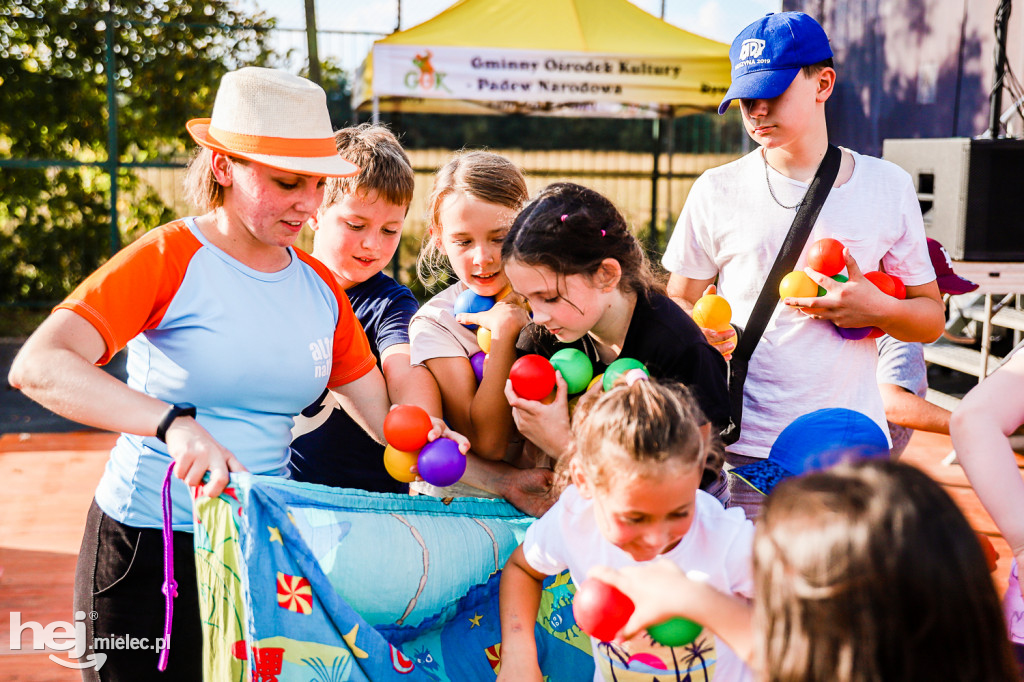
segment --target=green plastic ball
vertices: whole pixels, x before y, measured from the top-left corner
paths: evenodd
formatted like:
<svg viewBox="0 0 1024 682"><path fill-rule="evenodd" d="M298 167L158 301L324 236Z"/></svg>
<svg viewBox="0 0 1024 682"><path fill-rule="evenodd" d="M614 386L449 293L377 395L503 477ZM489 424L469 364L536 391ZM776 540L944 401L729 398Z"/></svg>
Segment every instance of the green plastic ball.
<svg viewBox="0 0 1024 682"><path fill-rule="evenodd" d="M558 351L551 356L550 361L553 367L560 372L568 387L568 394L574 394L585 391L593 376L593 366L586 354L576 348L565 348Z"/></svg>
<svg viewBox="0 0 1024 682"><path fill-rule="evenodd" d="M654 641L664 646L675 647L684 646L694 641L703 629L700 625L690 620L679 617L674 617L666 621L649 627L647 632Z"/></svg>
<svg viewBox="0 0 1024 682"><path fill-rule="evenodd" d="M619 376L632 369L637 368L641 369L649 375L649 372L643 363L638 360L631 358L619 358L611 363L607 368L604 374L602 386L604 391L610 390Z"/></svg>

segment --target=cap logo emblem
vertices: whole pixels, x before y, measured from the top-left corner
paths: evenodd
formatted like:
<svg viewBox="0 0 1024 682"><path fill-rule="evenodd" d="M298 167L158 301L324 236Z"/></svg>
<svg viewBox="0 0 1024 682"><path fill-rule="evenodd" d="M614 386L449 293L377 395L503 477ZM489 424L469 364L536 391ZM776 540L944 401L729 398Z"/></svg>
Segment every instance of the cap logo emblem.
<svg viewBox="0 0 1024 682"><path fill-rule="evenodd" d="M764 40L758 39L747 39L742 42L739 57L740 60L759 58L765 47L766 43Z"/></svg>

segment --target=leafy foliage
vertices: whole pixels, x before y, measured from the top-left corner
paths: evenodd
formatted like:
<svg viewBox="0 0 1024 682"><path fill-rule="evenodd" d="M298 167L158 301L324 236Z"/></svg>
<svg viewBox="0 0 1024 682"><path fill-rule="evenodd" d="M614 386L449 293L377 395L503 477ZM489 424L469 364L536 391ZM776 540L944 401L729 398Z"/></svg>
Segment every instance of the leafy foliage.
<svg viewBox="0 0 1024 682"><path fill-rule="evenodd" d="M0 174L0 301L58 300L110 254L110 177L103 164L109 161L108 70L112 68L117 114L116 158L122 163L182 158L190 146L183 122L209 113L219 78L228 70L247 64L272 66L279 57L267 46L273 22L262 15L249 16L238 11L231 0L162 0L141 2L84 0L10 0L0 7L0 153L14 159L64 161L65 166L29 162ZM170 211L132 173L119 172L120 241L168 220Z"/></svg>

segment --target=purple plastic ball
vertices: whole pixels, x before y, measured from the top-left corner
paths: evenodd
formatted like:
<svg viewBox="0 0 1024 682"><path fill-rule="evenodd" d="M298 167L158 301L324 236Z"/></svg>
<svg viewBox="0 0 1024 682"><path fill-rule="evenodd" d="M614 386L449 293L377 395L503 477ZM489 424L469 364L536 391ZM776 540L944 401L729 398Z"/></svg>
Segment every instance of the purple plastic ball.
<svg viewBox="0 0 1024 682"><path fill-rule="evenodd" d="M466 457L459 451L458 444L453 440L445 437L441 437L426 444L420 451L417 462L418 473L427 483L439 487L446 487L458 481L464 473L466 468Z"/></svg>
<svg viewBox="0 0 1024 682"><path fill-rule="evenodd" d="M865 339L872 331L874 327L852 328L845 328L836 326L838 332L844 339L853 341Z"/></svg>
<svg viewBox="0 0 1024 682"><path fill-rule="evenodd" d="M484 363L487 355L482 351L479 351L470 357L470 362L478 383L482 381L484 369Z"/></svg>

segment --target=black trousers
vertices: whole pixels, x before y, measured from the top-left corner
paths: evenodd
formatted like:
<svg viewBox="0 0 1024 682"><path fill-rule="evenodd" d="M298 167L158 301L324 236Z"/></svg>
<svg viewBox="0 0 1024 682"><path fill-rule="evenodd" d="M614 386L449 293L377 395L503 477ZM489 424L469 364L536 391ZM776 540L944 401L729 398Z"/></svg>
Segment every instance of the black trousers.
<svg viewBox="0 0 1024 682"><path fill-rule="evenodd" d="M74 603L75 611L84 611L87 637L85 656L95 652L107 655L99 671L93 667L83 668L83 679L89 682L151 679L196 682L202 679L202 639L192 533L174 532L174 578L178 585L178 596L175 600L168 666L164 674L158 671L159 646L164 636L165 599L161 590L163 581L163 543L161 530L133 528L120 523L105 514L93 501L87 517L86 527L76 569Z"/></svg>

